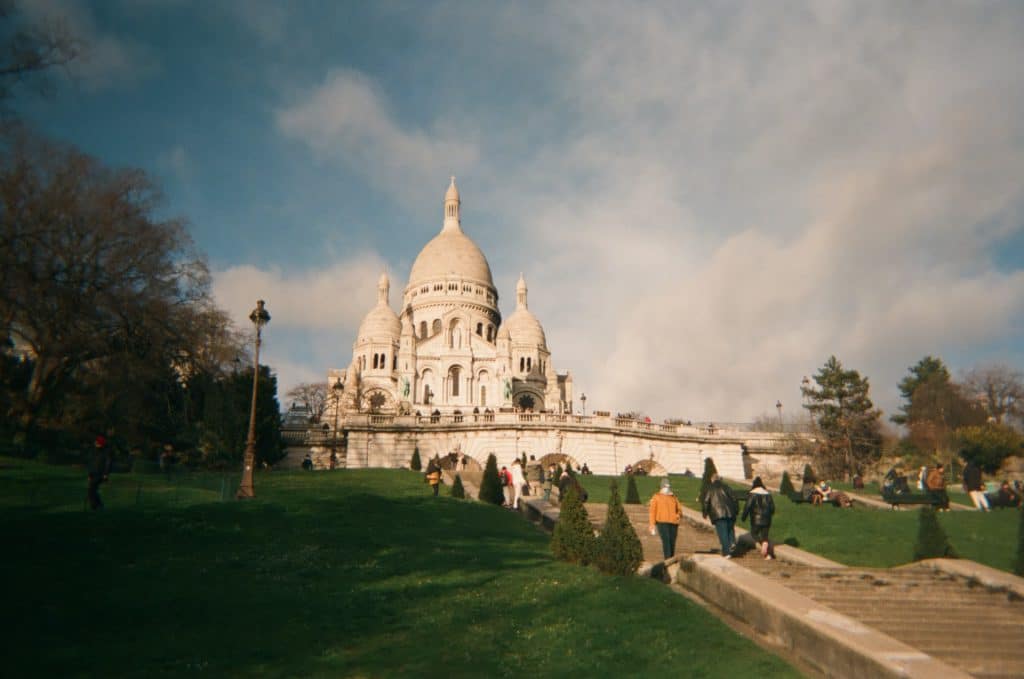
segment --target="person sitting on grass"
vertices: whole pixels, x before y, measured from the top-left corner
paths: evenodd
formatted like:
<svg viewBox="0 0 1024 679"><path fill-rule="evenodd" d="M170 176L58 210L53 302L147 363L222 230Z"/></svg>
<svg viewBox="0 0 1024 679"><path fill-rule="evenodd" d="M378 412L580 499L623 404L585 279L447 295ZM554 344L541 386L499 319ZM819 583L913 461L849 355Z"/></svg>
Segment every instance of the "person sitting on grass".
<svg viewBox="0 0 1024 679"><path fill-rule="evenodd" d="M820 504L820 499L816 503L815 496L817 495L816 480L811 474L805 474L803 478L800 494L804 502L808 502L812 504Z"/></svg>
<svg viewBox="0 0 1024 679"><path fill-rule="evenodd" d="M946 482L944 472L944 465L940 463L928 473L926 484L928 494L932 497L939 510L944 511L949 511L949 498L946 489Z"/></svg>
<svg viewBox="0 0 1024 679"><path fill-rule="evenodd" d="M991 507L1006 508L1012 508L1021 506L1022 499L1020 494L1016 492L1007 480L1004 480L1000 486L996 493L988 495L988 501Z"/></svg>

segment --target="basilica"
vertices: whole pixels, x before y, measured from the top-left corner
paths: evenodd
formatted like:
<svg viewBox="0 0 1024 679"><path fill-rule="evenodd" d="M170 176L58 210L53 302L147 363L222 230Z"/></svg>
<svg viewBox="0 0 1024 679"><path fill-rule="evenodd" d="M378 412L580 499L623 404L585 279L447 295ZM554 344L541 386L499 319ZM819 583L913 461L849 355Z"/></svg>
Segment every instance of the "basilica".
<svg viewBox="0 0 1024 679"><path fill-rule="evenodd" d="M541 324L528 307L526 282L521 274L517 284L515 310L503 320L498 304L499 297L486 256L461 227L461 199L453 177L444 199L443 225L439 233L423 247L413 263L398 314L390 305L390 281L385 271L378 280L376 305L365 315L353 344L352 358L347 368L330 370L327 377L332 393L338 395L338 415L369 413L428 416L497 412L569 413L572 408L572 379L568 373L559 374L555 370Z"/></svg>

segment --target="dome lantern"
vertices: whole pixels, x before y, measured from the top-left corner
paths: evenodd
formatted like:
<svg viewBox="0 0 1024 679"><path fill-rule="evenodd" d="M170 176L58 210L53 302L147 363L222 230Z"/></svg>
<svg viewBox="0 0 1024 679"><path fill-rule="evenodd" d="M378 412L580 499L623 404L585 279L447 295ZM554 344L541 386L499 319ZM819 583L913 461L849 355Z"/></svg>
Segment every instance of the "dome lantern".
<svg viewBox="0 0 1024 679"><path fill-rule="evenodd" d="M444 208L444 219L442 233L453 231L461 232L460 203L461 203L454 176L452 176L450 185L445 195Z"/></svg>

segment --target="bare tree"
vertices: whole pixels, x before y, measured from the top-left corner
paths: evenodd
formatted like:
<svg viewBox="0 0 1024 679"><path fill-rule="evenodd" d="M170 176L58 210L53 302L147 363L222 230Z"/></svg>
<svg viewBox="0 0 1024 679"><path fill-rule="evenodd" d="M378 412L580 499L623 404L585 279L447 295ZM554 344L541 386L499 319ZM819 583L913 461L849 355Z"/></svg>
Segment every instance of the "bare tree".
<svg viewBox="0 0 1024 679"><path fill-rule="evenodd" d="M0 27L4 40L0 47L0 101L10 97L14 86L34 76L39 86L45 89L47 81L42 75L53 68L66 65L80 56L83 50L83 43L73 36L62 18L51 18L37 24L20 24L15 3L10 0L0 0Z"/></svg>
<svg viewBox="0 0 1024 679"><path fill-rule="evenodd" d="M32 375L18 408L23 433L30 435L41 411L63 393L78 371L118 356L161 356L182 373L194 362L211 360L201 336L204 328L225 328L226 318L214 308L209 292L210 279L204 260L196 253L181 221L153 219L152 214L159 195L145 174L137 170L112 170L72 147L48 143L15 126L0 136L0 333L33 359Z"/></svg>
<svg viewBox="0 0 1024 679"><path fill-rule="evenodd" d="M286 394L287 399L304 403L309 409L311 413L311 420L315 423L320 421L326 411L331 400L330 391L326 382L304 383L292 387Z"/></svg>
<svg viewBox="0 0 1024 679"><path fill-rule="evenodd" d="M964 385L969 394L981 403L989 417L1001 424L1008 419L1020 420L1024 415L1024 376L1021 372L1003 364L993 364L977 367L966 374L964 381Z"/></svg>

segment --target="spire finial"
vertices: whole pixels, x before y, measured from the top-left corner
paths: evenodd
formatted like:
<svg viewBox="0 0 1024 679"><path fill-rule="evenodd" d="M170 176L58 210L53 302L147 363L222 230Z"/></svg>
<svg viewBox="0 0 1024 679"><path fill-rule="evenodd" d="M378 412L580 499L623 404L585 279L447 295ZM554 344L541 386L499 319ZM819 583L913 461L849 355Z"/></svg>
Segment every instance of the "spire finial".
<svg viewBox="0 0 1024 679"><path fill-rule="evenodd" d="M519 280L516 287L517 310L520 309L527 309L527 287L523 273L521 271Z"/></svg>
<svg viewBox="0 0 1024 679"><path fill-rule="evenodd" d="M444 203L444 219L442 232L457 231L461 231L460 216L460 199L458 189L455 182L455 176L452 174L450 185L446 193Z"/></svg>

